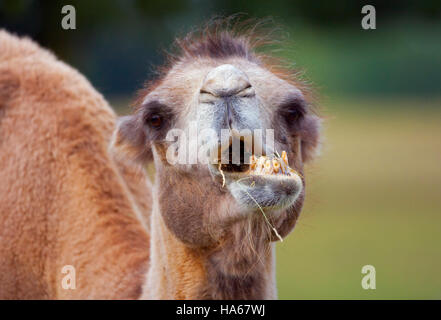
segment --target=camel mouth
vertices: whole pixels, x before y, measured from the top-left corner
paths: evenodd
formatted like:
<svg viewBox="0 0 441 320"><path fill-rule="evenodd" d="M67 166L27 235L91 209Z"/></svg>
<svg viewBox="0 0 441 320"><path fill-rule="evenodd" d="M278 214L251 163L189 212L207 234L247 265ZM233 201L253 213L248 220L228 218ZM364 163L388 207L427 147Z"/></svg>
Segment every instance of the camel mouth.
<svg viewBox="0 0 441 320"><path fill-rule="evenodd" d="M245 137L235 138L234 137L229 139L228 143L218 146L218 157L216 165L219 171L221 171L227 174L241 174L248 172L250 169L251 162L246 160L249 160L253 153L253 143L247 143Z"/></svg>
<svg viewBox="0 0 441 320"><path fill-rule="evenodd" d="M251 155L249 170L236 177L232 177L224 173L224 181L228 181L228 188L233 196L244 208L275 211L292 206L299 196L303 188L303 183L301 175L295 170L289 167L286 152L282 152L282 155L264 156L256 157Z"/></svg>
<svg viewBox="0 0 441 320"><path fill-rule="evenodd" d="M258 151L263 148L256 147L252 138L246 137L234 137L217 147L218 155L210 165L209 168L215 182L220 184L221 188L226 188L241 205L248 209L264 208L270 210L282 209L292 205L299 195L303 187L301 175L295 170L289 166L287 151L282 151L280 155L277 151L269 155Z"/></svg>
<svg viewBox="0 0 441 320"><path fill-rule="evenodd" d="M276 152L271 155L266 155L265 152L259 152L260 156L254 153L254 144L251 139L251 143L247 143L247 140L242 137L238 139L232 138L225 144L218 146L218 156L217 161L212 162L210 170L214 173L222 175L224 179L227 178L231 180L242 180L248 177L258 177L262 181L266 178L277 179L281 181L299 176L298 172L289 167L287 154L284 150L280 155Z"/></svg>
<svg viewBox="0 0 441 320"><path fill-rule="evenodd" d="M219 145L217 154L218 156L213 165L217 166L217 169L225 174L241 175L268 175L291 176L296 171L289 167L287 154L285 150L279 155L276 151L273 155L268 155L262 150L256 150L259 149L263 149L255 143L253 136L245 137L241 136L236 138L234 135L227 140L227 142Z"/></svg>

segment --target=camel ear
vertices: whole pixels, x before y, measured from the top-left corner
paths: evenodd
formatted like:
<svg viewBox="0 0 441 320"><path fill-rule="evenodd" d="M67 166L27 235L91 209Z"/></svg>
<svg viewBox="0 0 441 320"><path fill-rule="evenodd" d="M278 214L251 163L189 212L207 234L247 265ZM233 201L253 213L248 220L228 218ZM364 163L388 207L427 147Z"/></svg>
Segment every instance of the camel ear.
<svg viewBox="0 0 441 320"><path fill-rule="evenodd" d="M304 163L306 163L312 160L319 154L320 150L320 138L321 120L318 116L311 114L306 115L301 124L300 132L301 142L301 147L302 159Z"/></svg>
<svg viewBox="0 0 441 320"><path fill-rule="evenodd" d="M120 117L118 120L115 132L112 140L111 147L112 152L120 156L126 157L132 160L142 162L151 161L153 158L150 144L147 138L141 122L136 114L134 115Z"/></svg>

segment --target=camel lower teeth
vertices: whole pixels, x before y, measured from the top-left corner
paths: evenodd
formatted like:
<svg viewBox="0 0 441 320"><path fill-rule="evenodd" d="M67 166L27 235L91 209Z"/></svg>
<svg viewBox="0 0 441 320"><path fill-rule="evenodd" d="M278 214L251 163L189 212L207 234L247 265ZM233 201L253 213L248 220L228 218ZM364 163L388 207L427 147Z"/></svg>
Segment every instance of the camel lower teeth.
<svg viewBox="0 0 441 320"><path fill-rule="evenodd" d="M271 157L263 156L256 158L253 154L250 158L250 174L265 175L290 175L295 171L288 166L288 160L286 151L283 151L280 157L275 157L277 156Z"/></svg>

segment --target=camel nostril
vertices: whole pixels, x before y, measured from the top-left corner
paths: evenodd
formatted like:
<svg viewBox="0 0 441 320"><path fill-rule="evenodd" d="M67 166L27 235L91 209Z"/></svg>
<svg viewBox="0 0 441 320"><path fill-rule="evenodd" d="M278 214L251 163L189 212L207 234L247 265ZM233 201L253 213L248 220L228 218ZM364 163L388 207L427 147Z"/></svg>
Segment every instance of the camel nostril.
<svg viewBox="0 0 441 320"><path fill-rule="evenodd" d="M204 90L206 89L201 89L200 92L200 94L211 94L212 96L212 93L208 91Z"/></svg>

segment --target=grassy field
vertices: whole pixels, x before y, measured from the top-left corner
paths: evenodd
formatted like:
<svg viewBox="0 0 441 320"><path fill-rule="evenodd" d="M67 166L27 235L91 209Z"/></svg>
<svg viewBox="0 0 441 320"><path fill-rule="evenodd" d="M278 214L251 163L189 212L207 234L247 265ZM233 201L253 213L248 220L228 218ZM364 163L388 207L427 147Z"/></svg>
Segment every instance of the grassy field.
<svg viewBox="0 0 441 320"><path fill-rule="evenodd" d="M307 299L344 298L355 299L416 298L441 299L441 101L403 100L384 99L378 100L360 98L331 100L325 104L326 121L324 131L325 139L321 158L307 168L307 199L304 210L295 230L284 242L277 245L277 280L280 299ZM376 268L376 290L363 290L361 286L361 267L368 264Z"/></svg>
<svg viewBox="0 0 441 320"><path fill-rule="evenodd" d="M305 207L295 231L285 242L278 244L277 253L278 263L277 276L280 299L303 298L307 299L344 298L358 299L415 298L441 299L441 113L440 102L353 99L333 101L328 104L326 112L325 139L322 157L307 169L308 193ZM376 269L376 290L363 290L361 286L361 267L371 263Z"/></svg>

